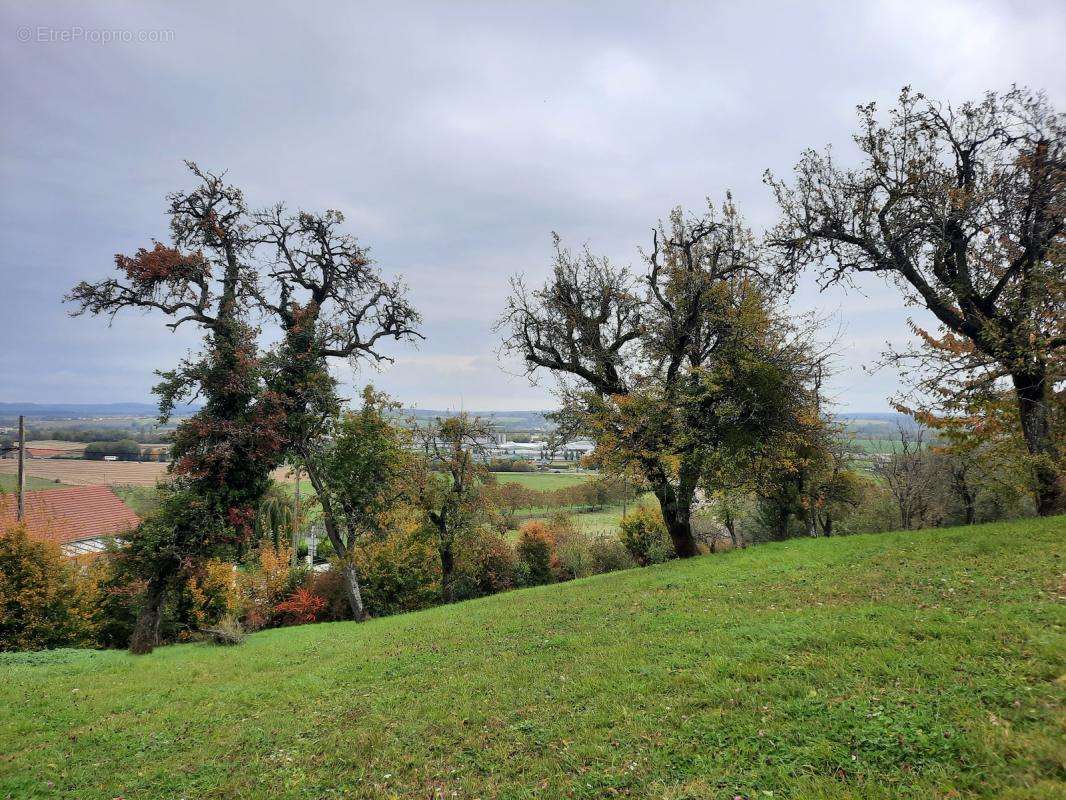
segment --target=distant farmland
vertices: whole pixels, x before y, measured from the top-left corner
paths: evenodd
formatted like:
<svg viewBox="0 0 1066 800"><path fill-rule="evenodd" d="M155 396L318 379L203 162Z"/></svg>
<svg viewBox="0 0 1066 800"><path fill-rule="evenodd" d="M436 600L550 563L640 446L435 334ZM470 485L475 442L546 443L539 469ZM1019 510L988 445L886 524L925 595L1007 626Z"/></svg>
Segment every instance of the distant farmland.
<svg viewBox="0 0 1066 800"><path fill-rule="evenodd" d="M72 459L27 459L26 464L26 475L74 485L154 485L161 479L165 479L167 464L154 462L95 461ZM5 459L0 462L0 474L17 474L17 459Z"/></svg>
<svg viewBox="0 0 1066 800"><path fill-rule="evenodd" d="M27 459L26 464L26 474L33 477L72 485L153 486L161 480L167 480L167 464L154 462L96 461L72 459ZM0 463L0 475L17 475L17 459L2 459ZM273 471L272 476L277 480L292 480L287 468Z"/></svg>

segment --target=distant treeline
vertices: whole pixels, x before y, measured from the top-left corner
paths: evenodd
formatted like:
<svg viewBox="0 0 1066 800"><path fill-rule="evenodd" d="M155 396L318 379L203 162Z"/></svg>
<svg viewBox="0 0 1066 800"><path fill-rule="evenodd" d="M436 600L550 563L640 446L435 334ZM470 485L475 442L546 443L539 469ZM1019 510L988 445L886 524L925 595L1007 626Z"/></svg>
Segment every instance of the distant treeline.
<svg viewBox="0 0 1066 800"><path fill-rule="evenodd" d="M167 456L166 452L154 452L142 449L141 444L131 439L122 439L115 441L96 441L87 445L84 452L85 459L92 460L102 460L108 456L115 456L118 460L129 461L159 461L166 460Z"/></svg>
<svg viewBox="0 0 1066 800"><path fill-rule="evenodd" d="M48 440L78 442L110 442L131 441L141 443L159 443L168 441L169 431L158 426L118 427L52 426L27 425L27 436L28 440Z"/></svg>

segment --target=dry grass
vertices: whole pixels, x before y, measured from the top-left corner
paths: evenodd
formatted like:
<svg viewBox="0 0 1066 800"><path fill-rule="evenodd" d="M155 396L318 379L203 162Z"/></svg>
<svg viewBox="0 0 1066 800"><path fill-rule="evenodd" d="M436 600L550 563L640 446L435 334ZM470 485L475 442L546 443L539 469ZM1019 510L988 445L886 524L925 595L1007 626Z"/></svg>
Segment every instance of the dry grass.
<svg viewBox="0 0 1066 800"><path fill-rule="evenodd" d="M27 448L42 448L78 452L83 452L87 443L57 440L31 440L26 442Z"/></svg>
<svg viewBox="0 0 1066 800"><path fill-rule="evenodd" d="M60 481L67 484L78 485L154 485L160 480L165 478L167 465L163 463L153 462L138 462L43 459L27 459L26 464L26 473L31 476ZM0 473L15 474L17 470L17 462L13 459L0 460Z"/></svg>
<svg viewBox="0 0 1066 800"><path fill-rule="evenodd" d="M168 477L166 463L152 462L103 461L68 459L31 459L26 460L26 473L30 476L71 485L152 486ZM2 459L0 463L0 474L17 475L17 459ZM293 482L293 477L287 468L280 468L273 471L272 476L275 480Z"/></svg>

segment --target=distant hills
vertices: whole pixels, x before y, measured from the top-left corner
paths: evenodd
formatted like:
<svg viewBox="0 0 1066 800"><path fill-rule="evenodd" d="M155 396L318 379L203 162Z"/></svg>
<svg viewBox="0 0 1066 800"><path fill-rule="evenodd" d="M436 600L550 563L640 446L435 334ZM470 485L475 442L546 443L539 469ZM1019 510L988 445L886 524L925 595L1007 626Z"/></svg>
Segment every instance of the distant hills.
<svg viewBox="0 0 1066 800"><path fill-rule="evenodd" d="M158 413L158 405L151 403L138 403L134 402L95 404L61 403L50 404L40 403L0 402L0 418L7 419L21 415L34 419L90 419L104 417L155 417ZM175 408L175 416L193 414L200 406L182 405Z"/></svg>
<svg viewBox="0 0 1066 800"><path fill-rule="evenodd" d="M34 421L88 420L155 417L159 411L155 404L132 402L97 404L59 403L0 403L0 419L7 424L21 414ZM895 412L850 412L837 414L836 419L855 435L876 438L888 438L893 436L900 425L911 430L917 425L909 416ZM469 412L492 422L500 430L533 432L550 430L552 426L546 417L549 411L499 411L487 410ZM399 416L412 417L421 423L439 417L455 416L455 410L417 409L400 411ZM189 416L200 408L196 405L182 405L175 408L174 417Z"/></svg>

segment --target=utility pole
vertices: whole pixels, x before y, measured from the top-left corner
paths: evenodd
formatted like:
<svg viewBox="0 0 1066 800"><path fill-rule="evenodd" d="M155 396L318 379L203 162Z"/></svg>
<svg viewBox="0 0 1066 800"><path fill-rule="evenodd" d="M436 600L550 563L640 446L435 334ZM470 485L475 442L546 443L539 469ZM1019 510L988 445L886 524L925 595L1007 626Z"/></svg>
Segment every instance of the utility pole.
<svg viewBox="0 0 1066 800"><path fill-rule="evenodd" d="M18 467L18 498L17 521L22 522L24 518L25 470L25 432L24 415L19 415L19 444Z"/></svg>

